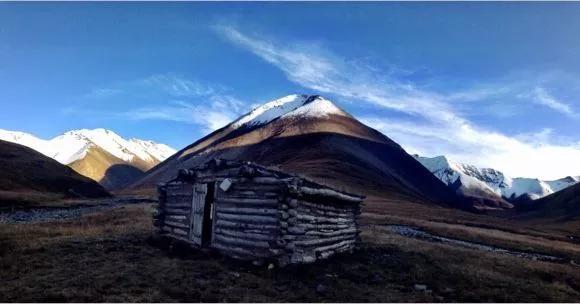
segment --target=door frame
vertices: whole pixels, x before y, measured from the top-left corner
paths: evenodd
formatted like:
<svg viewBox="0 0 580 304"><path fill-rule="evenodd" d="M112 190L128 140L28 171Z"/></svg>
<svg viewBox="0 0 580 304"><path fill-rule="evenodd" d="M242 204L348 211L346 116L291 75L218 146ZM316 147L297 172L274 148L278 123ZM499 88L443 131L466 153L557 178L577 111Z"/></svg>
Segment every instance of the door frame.
<svg viewBox="0 0 580 304"><path fill-rule="evenodd" d="M216 184L213 182L197 182L192 185L193 194L192 197L191 204L189 240L196 246L201 247L205 247L211 244L214 234L213 220L215 216L215 208L214 208L216 189Z"/></svg>
<svg viewBox="0 0 580 304"><path fill-rule="evenodd" d="M210 246L214 236L214 222L215 210L216 188L216 181L206 183L207 190L204 205L204 213L202 227L202 237L201 241L202 247L206 247Z"/></svg>

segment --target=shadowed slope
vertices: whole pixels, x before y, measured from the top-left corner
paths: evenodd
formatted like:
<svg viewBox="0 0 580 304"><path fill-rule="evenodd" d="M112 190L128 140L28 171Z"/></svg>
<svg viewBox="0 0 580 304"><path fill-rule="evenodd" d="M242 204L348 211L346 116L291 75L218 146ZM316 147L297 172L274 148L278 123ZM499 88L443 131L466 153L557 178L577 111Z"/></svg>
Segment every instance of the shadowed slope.
<svg viewBox="0 0 580 304"><path fill-rule="evenodd" d="M580 220L580 184L576 184L535 201L527 207L532 210L526 214L526 217L545 218L558 218L565 221L568 220Z"/></svg>
<svg viewBox="0 0 580 304"><path fill-rule="evenodd" d="M110 195L99 184L92 180L77 173L72 169L53 160L30 148L20 145L0 140L0 191L3 193L0 196L0 201L13 201L20 197L36 196L41 197L45 194L52 198L65 197L100 197ZM22 194L23 196L15 195Z"/></svg>
<svg viewBox="0 0 580 304"><path fill-rule="evenodd" d="M68 165L79 173L99 182L104 187L109 190L115 190L134 182L143 176L145 171L151 168L151 165L141 160L137 160L131 164L121 159L114 156L98 146L91 146L85 156Z"/></svg>

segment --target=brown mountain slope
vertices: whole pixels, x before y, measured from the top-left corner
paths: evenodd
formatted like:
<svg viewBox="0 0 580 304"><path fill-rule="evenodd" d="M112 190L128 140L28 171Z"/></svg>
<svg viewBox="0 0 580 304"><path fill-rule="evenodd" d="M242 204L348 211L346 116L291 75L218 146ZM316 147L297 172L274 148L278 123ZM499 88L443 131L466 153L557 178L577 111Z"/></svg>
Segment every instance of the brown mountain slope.
<svg viewBox="0 0 580 304"><path fill-rule="evenodd" d="M92 145L84 157L73 162L68 165L80 174L88 177L99 182L104 187L109 190L116 190L134 182L143 176L145 171L154 166L141 160L135 162L129 163L114 156L98 146Z"/></svg>
<svg viewBox="0 0 580 304"><path fill-rule="evenodd" d="M578 183L569 187L537 200L536 200L529 204L529 211L525 213L525 217L540 218L554 218L562 221L573 220L580 220L580 183Z"/></svg>
<svg viewBox="0 0 580 304"><path fill-rule="evenodd" d="M366 195L377 195L423 202L433 202L446 205L463 206L455 194L397 144L381 133L364 125L346 113L337 111L324 115L314 116L281 116L265 124L236 126L236 122L212 133L180 151L148 172L144 178L132 185L132 189L152 188L156 184L174 177L178 169L191 167L215 157L237 160L253 161L264 165L277 166L286 171L307 176L321 182ZM311 96L305 104L317 100L318 96Z"/></svg>
<svg viewBox="0 0 580 304"><path fill-rule="evenodd" d="M34 196L42 197L45 195L52 198L81 197L94 197L109 196L108 192L96 182L75 172L74 170L51 159L34 150L24 146L0 140L0 202L7 203L11 203L14 199L23 195L27 197Z"/></svg>

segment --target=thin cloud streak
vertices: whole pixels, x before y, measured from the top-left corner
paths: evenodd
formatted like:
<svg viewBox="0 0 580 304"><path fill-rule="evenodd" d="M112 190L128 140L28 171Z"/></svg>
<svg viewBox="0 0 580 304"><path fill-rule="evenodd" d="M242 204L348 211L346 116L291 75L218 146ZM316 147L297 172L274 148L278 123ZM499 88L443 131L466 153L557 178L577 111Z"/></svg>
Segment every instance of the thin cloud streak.
<svg viewBox="0 0 580 304"><path fill-rule="evenodd" d="M147 107L135 109L126 113L120 115L124 118L134 120L161 120L179 122L190 124L194 124L203 126L205 132L210 132L218 129L226 125L235 119L239 114L239 101L230 98L222 99L215 97L210 104L201 106L182 101L173 102L169 105L152 107Z"/></svg>
<svg viewBox="0 0 580 304"><path fill-rule="evenodd" d="M283 70L290 80L309 88L324 93L335 94L350 98L356 99L387 108L413 115L426 117L435 121L452 121L463 120L451 111L446 104L440 101L437 95L420 91L405 83L398 82L393 79L381 79L377 80L374 72L363 65L350 64L345 60L330 54L318 55L322 51L314 49L305 51L301 46L296 47L280 48L270 42L257 39L244 34L232 27L221 26L216 29L234 43L246 48L259 57Z"/></svg>
<svg viewBox="0 0 580 304"><path fill-rule="evenodd" d="M362 121L380 130L400 143L409 151L425 155L444 154L457 160L481 166L494 167L511 175L554 179L580 172L580 162L574 161L580 158L580 144L562 145L554 145L547 141L541 142L524 142L519 139L478 127L458 113L444 100L455 101L473 101L504 92L493 89L467 91L456 95L442 94L421 90L412 85L379 75L374 71L355 65L351 65L345 60L327 51L285 42L283 47L275 42L265 40L259 36L246 34L230 26L218 26L216 30L233 43L249 51L283 71L290 80L306 88L352 100L363 101L376 106L409 114L421 119L401 120L391 123L392 119L385 117L366 117ZM543 104L567 112L566 108L555 100L544 98Z"/></svg>
<svg viewBox="0 0 580 304"><path fill-rule="evenodd" d="M577 116L568 104L566 104L558 100L553 96L545 89L541 87L538 87L534 89L532 96L532 100L538 104L545 106L554 110L568 115L573 117L577 117Z"/></svg>
<svg viewBox="0 0 580 304"><path fill-rule="evenodd" d="M145 106L127 109L123 111L94 110L87 106L79 107L70 107L63 109L62 113L67 115L89 113L114 119L127 119L135 121L152 120L170 121L198 125L203 128L202 133L211 132L226 125L249 108L245 103L227 93L225 88L219 85L211 85L192 79L188 79L172 74L158 74L139 79L115 84L108 88L101 88L93 90L90 94L85 95L86 98L99 99L105 102L111 98L122 98L134 104L154 104ZM161 103L157 102L159 98L167 100Z"/></svg>

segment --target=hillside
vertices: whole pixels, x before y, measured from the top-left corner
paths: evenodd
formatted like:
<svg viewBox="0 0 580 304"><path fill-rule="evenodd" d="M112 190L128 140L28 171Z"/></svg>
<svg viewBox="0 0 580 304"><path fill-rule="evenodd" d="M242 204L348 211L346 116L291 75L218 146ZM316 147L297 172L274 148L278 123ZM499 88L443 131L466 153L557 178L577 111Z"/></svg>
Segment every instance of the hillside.
<svg viewBox="0 0 580 304"><path fill-rule="evenodd" d="M319 96L292 95L264 104L226 126L189 145L149 171L144 178L131 186L133 190L149 189L153 192L155 184L173 178L179 169L192 167L215 157L228 159L253 161L263 165L276 166L286 171L307 176L320 182L351 191L368 195L378 195L392 199L420 202L427 202L464 207L453 192L408 154L396 143L381 133L363 124L325 98Z"/></svg>
<svg viewBox="0 0 580 304"><path fill-rule="evenodd" d="M109 196L108 192L96 182L75 172L70 168L27 147L20 145L0 140L0 201L1 205L20 203L16 201L25 201L46 198L56 199L61 198L88 198Z"/></svg>
<svg viewBox="0 0 580 304"><path fill-rule="evenodd" d="M528 212L524 214L526 217L541 218L549 218L558 219L559 221L580 220L580 182L574 185L540 199L536 201L532 204L527 206Z"/></svg>
<svg viewBox="0 0 580 304"><path fill-rule="evenodd" d="M173 154L175 150L165 145L138 139L125 139L110 130L100 129L84 129L70 131L49 140L40 139L30 134L12 131L0 130L0 139L24 145L73 168L77 172L101 183L106 189L113 190L119 189L143 176L143 172L151 168Z"/></svg>

